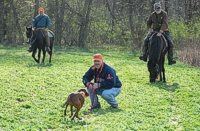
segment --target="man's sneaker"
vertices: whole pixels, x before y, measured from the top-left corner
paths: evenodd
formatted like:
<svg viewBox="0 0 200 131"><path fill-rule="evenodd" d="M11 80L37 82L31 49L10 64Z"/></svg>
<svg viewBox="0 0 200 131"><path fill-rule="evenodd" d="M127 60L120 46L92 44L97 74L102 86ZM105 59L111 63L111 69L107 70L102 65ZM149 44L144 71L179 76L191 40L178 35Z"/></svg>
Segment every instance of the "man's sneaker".
<svg viewBox="0 0 200 131"><path fill-rule="evenodd" d="M168 65L176 64L176 61L174 60L170 60L169 62L168 60Z"/></svg>
<svg viewBox="0 0 200 131"><path fill-rule="evenodd" d="M97 105L98 106L94 106L88 109L89 110L97 109L101 108L101 105L99 101Z"/></svg>
<svg viewBox="0 0 200 131"><path fill-rule="evenodd" d="M111 105L112 108L118 108L118 104L114 105Z"/></svg>
<svg viewBox="0 0 200 131"><path fill-rule="evenodd" d="M143 62L147 62L147 56L145 55L143 55L139 57L139 59L145 61Z"/></svg>
<svg viewBox="0 0 200 131"><path fill-rule="evenodd" d="M52 50L48 47L47 47L44 49L48 52L50 52Z"/></svg>

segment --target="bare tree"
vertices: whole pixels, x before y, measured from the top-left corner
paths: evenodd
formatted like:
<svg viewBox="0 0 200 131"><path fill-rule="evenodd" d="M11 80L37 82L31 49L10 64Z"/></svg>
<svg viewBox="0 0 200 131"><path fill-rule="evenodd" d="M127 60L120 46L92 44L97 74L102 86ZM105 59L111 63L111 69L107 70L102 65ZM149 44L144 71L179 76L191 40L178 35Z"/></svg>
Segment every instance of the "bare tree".
<svg viewBox="0 0 200 131"><path fill-rule="evenodd" d="M19 21L18 13L19 14L17 11L16 7L14 6L14 2L15 1L11 0L10 4L12 8L14 17L16 22L14 28L15 26L15 30L19 32L19 34L23 34L22 31ZM23 38L22 35L17 35L19 36L19 40L21 44L23 42Z"/></svg>
<svg viewBox="0 0 200 131"><path fill-rule="evenodd" d="M4 8L4 0L1 0L0 3L0 11L1 9L0 16L1 16L0 21L0 43L4 42L3 41L4 35L4 25L5 21L4 12L5 11Z"/></svg>
<svg viewBox="0 0 200 131"><path fill-rule="evenodd" d="M40 5L40 0L35 0L34 9L34 14L33 18L36 18L34 17L38 15L38 9Z"/></svg>
<svg viewBox="0 0 200 131"><path fill-rule="evenodd" d="M87 39L88 31L88 29L90 14L92 4L92 0L85 0L85 2L83 10L81 14L82 17L80 19L80 28L79 33L78 46L81 47L85 47L85 43Z"/></svg>
<svg viewBox="0 0 200 131"><path fill-rule="evenodd" d="M192 15L192 0L185 0L185 22L187 25L190 21L191 23Z"/></svg>
<svg viewBox="0 0 200 131"><path fill-rule="evenodd" d="M56 33L55 38L56 46L57 44L60 48L61 44L62 35L63 25L64 18L65 6L65 0L62 0L60 3L59 0L56 0L55 2L55 6L51 8L54 9L55 13L55 35Z"/></svg>

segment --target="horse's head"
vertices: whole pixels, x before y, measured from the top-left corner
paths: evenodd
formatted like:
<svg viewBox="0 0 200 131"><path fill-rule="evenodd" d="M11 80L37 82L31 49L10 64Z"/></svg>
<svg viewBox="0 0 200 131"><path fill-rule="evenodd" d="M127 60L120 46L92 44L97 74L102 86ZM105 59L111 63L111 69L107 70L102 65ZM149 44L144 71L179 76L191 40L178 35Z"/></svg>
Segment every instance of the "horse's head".
<svg viewBox="0 0 200 131"><path fill-rule="evenodd" d="M29 40L32 36L33 35L32 26L28 27L26 27L26 35Z"/></svg>
<svg viewBox="0 0 200 131"><path fill-rule="evenodd" d="M149 61L148 64L148 70L150 74L149 76L150 80L150 82L155 82L156 78L157 79L159 72L159 68L158 64L154 63L153 63Z"/></svg>

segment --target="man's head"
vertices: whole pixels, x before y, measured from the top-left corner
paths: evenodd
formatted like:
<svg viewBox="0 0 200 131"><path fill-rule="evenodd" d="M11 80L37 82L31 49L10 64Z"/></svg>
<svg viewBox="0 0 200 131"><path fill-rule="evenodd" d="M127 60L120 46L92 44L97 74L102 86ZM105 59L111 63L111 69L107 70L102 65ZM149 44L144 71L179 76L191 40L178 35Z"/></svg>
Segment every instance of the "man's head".
<svg viewBox="0 0 200 131"><path fill-rule="evenodd" d="M94 65L98 70L100 68L103 63L103 59L102 55L98 53L99 54L95 54L93 57Z"/></svg>
<svg viewBox="0 0 200 131"><path fill-rule="evenodd" d="M44 8L40 7L39 9L38 7L38 11L40 15L44 15Z"/></svg>
<svg viewBox="0 0 200 131"><path fill-rule="evenodd" d="M159 3L155 3L154 5L154 9L158 15L161 11L161 4Z"/></svg>

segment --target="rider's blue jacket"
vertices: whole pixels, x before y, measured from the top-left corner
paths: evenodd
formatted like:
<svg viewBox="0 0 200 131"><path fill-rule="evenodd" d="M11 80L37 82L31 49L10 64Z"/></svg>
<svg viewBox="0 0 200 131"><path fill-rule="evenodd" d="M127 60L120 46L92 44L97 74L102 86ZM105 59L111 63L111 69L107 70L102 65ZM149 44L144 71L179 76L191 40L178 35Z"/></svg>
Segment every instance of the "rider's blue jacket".
<svg viewBox="0 0 200 131"><path fill-rule="evenodd" d="M98 72L97 70L94 66L90 67L88 71L87 71L83 77L82 83L86 86L86 83L89 82L94 79L95 84L96 83L100 83L100 87L98 88L106 89L115 88L119 88L123 85L122 84L117 75L116 76L116 71L111 67L108 65L104 63L103 64L100 70Z"/></svg>
<svg viewBox="0 0 200 131"><path fill-rule="evenodd" d="M48 15L44 14L43 16L38 15L35 17L33 22L32 23L32 27L40 28L41 27L50 28L51 24L51 21Z"/></svg>

